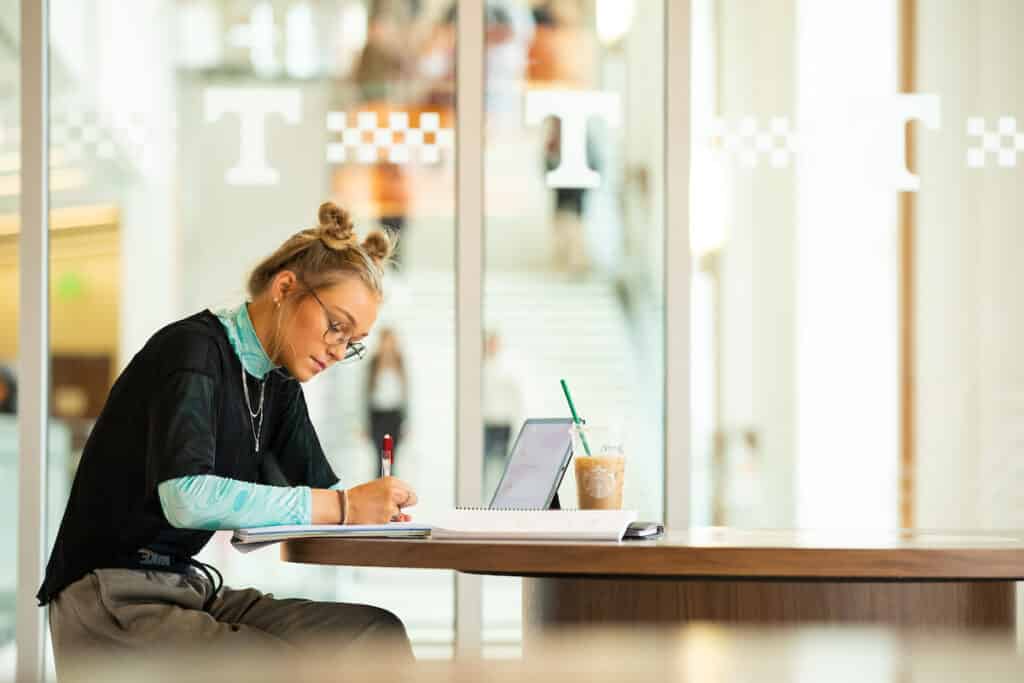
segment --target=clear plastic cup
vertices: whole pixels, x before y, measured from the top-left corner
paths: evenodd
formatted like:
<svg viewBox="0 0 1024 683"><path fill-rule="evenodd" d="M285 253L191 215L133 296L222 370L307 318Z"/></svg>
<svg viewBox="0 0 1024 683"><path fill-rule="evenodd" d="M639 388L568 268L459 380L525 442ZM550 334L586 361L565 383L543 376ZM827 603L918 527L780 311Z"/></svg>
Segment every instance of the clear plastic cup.
<svg viewBox="0 0 1024 683"><path fill-rule="evenodd" d="M624 480L625 458L623 441L620 430L601 426L573 425L571 429L574 466L577 494L578 509L622 509Z"/></svg>

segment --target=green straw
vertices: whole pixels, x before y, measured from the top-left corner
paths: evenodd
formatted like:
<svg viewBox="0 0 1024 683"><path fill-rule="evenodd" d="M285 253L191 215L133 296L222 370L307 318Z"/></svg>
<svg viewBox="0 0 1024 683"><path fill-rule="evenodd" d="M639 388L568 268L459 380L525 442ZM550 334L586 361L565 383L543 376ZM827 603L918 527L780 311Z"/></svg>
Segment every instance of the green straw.
<svg viewBox="0 0 1024 683"><path fill-rule="evenodd" d="M582 426L581 420L579 419L570 394L569 389L565 380L561 378L560 383L570 409L574 422L578 427ZM587 456L591 455L590 447L582 430L580 430L579 434Z"/></svg>

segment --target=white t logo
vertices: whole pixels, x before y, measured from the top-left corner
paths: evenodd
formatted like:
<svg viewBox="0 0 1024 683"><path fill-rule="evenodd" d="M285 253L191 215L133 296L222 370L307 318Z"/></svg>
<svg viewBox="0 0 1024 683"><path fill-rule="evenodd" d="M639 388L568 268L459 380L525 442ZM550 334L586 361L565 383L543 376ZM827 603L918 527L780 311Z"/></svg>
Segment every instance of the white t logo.
<svg viewBox="0 0 1024 683"><path fill-rule="evenodd" d="M207 123L214 123L227 113L237 113L240 119L239 138L240 153L238 163L226 172L225 181L232 185L272 185L278 183L280 175L278 171L267 164L265 145L265 119L270 114L280 114L289 124L298 124L301 116L301 95L298 89L250 88L243 89L211 88L205 92L205 119Z"/></svg>
<svg viewBox="0 0 1024 683"><path fill-rule="evenodd" d="M568 91L533 91L526 94L525 111L525 121L527 125L539 125L549 114L558 117L561 124L560 165L545 175L549 187L568 187L591 188L599 186L601 175L588 167L586 156L587 144L586 135L588 118L592 115L601 115L612 128L620 125L621 114L619 96L613 93Z"/></svg>

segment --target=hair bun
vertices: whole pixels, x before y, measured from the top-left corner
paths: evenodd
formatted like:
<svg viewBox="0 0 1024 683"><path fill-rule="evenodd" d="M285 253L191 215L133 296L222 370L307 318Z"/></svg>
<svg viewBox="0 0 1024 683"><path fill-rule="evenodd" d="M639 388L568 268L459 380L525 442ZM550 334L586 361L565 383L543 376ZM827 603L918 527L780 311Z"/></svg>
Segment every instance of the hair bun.
<svg viewBox="0 0 1024 683"><path fill-rule="evenodd" d="M319 238L327 246L333 249L343 249L355 243L354 227L349 213L332 202L325 202L320 207L318 212L319 226Z"/></svg>
<svg viewBox="0 0 1024 683"><path fill-rule="evenodd" d="M390 257L393 251L394 245L392 238L386 233L380 230L375 230L367 235L361 244L363 249L376 263L383 263Z"/></svg>

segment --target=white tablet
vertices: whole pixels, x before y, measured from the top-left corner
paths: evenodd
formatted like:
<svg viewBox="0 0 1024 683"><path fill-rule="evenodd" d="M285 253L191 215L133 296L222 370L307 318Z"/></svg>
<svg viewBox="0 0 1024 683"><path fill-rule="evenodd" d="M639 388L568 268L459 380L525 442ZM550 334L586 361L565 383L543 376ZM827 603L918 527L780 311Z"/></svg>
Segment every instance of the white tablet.
<svg viewBox="0 0 1024 683"><path fill-rule="evenodd" d="M549 509L571 458L571 438L570 434L571 418L534 418L526 420L521 429L506 462L503 474L489 505L489 509Z"/></svg>

